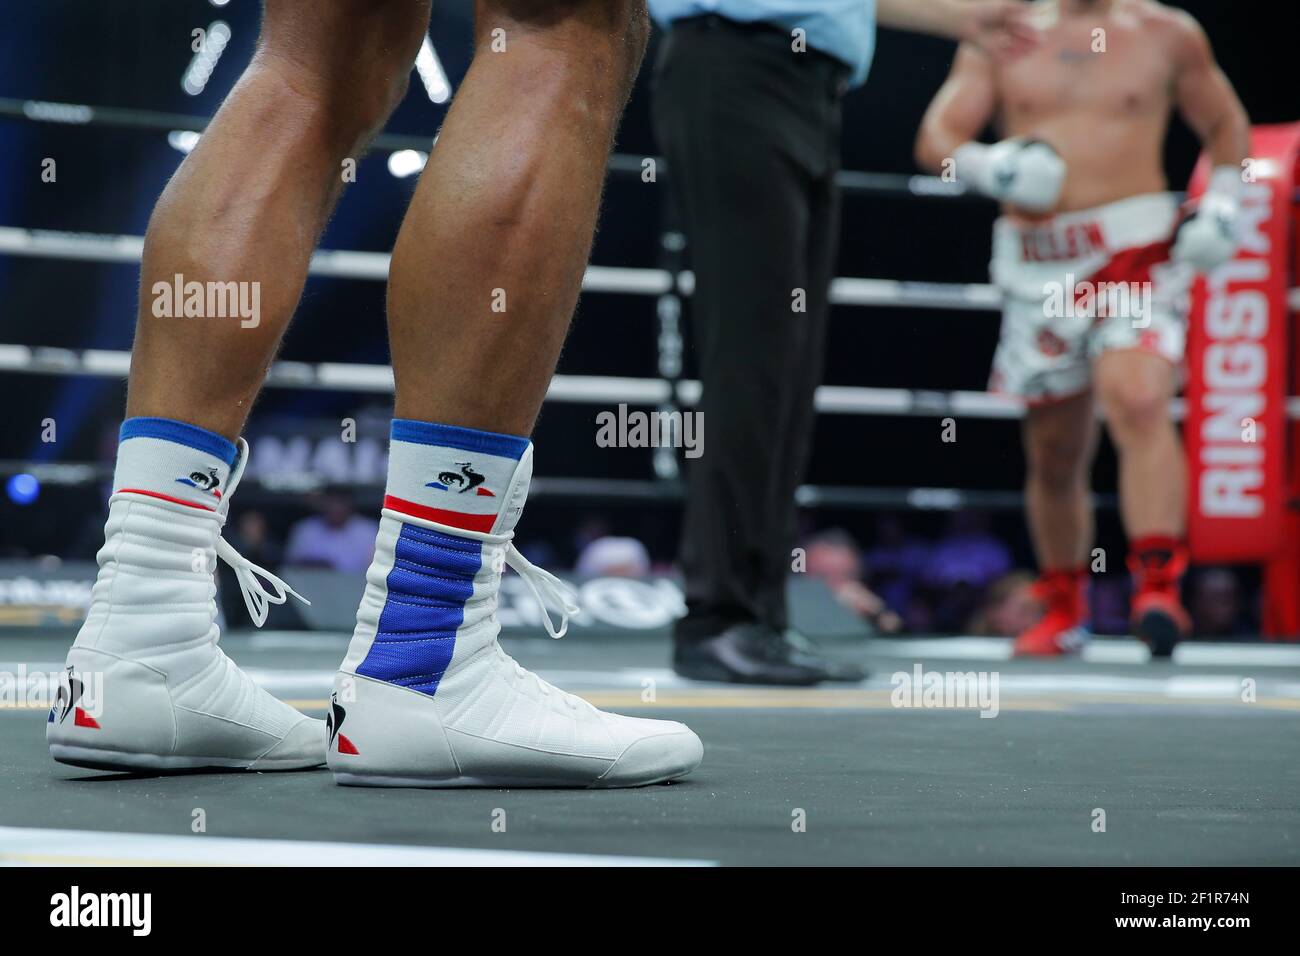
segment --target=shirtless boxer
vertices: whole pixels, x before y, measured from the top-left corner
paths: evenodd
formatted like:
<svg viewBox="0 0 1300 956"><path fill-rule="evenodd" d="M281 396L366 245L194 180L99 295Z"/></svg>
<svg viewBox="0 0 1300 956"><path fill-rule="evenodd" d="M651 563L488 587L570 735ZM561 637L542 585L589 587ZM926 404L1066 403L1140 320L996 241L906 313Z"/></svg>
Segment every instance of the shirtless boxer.
<svg viewBox="0 0 1300 956"><path fill-rule="evenodd" d="M1184 458L1168 406L1178 384L1185 341L1185 298L1195 272L1211 270L1232 257L1242 164L1249 143L1249 118L1215 61L1203 31L1189 15L1152 0L1039 0L1034 16L1044 43L1026 56L998 62L965 44L923 121L917 144L918 161L937 172L952 164L958 180L1002 202L1004 215L995 223L991 272L1006 301L990 388L1025 398L1026 508L1041 571L1038 589L1046 610L1040 622L1015 640L1017 655L1054 655L1072 651L1087 637L1086 577L1093 524L1087 476L1097 441L1096 403L1119 455L1121 512L1135 584L1132 614L1135 629L1157 655L1168 655L1190 626L1178 592L1188 556L1183 542L1186 495ZM1214 166L1207 193L1183 219L1162 173L1162 148L1171 112L1176 109L1199 137ZM993 119L1007 138L991 146L974 140Z"/></svg>

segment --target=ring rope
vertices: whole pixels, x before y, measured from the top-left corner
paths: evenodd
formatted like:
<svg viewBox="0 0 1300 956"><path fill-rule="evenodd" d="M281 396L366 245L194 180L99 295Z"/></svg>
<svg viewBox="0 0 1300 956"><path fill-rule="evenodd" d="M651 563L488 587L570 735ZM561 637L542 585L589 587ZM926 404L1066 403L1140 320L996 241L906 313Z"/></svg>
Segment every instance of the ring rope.
<svg viewBox="0 0 1300 956"><path fill-rule="evenodd" d="M831 282L830 301L836 305L864 307L896 307L994 312L1001 308L1002 292L992 284L927 282L838 276ZM0 226L0 254L84 261L137 264L142 258L144 237ZM678 274L675 285L672 273L664 269L588 265L581 287L586 292L657 296L673 291L689 297L694 289L694 274L688 270ZM388 253L347 250L318 250L310 259L309 274L313 276L381 281L388 279L390 257ZM1288 307L1300 313L1300 287L1288 290Z"/></svg>

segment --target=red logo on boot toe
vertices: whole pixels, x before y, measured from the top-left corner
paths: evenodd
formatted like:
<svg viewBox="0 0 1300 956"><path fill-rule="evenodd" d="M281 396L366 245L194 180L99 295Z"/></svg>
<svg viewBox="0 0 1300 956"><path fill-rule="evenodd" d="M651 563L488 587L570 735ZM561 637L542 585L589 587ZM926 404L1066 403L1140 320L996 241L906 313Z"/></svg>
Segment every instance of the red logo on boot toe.
<svg viewBox="0 0 1300 956"><path fill-rule="evenodd" d="M333 746L337 741L337 753L347 755L359 755L358 750L348 737L339 732L346 715L346 710L340 706L337 700L337 692L331 695L331 707L326 719L326 724L329 737L329 746Z"/></svg>
<svg viewBox="0 0 1300 956"><path fill-rule="evenodd" d="M71 713L75 726L91 729L101 729L98 723L79 703L85 692L85 685L81 678L77 676L74 667L70 665L66 668L67 682L59 687L54 707L51 712L49 721L54 723L56 711L58 715L58 723L63 723Z"/></svg>

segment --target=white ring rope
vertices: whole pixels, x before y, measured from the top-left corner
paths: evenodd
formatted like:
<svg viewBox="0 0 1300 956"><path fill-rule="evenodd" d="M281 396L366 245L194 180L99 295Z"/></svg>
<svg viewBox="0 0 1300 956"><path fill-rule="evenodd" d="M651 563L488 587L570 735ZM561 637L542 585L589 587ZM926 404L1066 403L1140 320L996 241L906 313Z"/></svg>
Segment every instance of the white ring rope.
<svg viewBox="0 0 1300 956"><path fill-rule="evenodd" d="M1013 419L1023 417L1023 404L1016 399L984 392L881 388L822 385L816 392L816 409L822 413ZM904 281L842 277L832 280L831 301L839 305L933 308L975 311L997 311L1001 295L993 285ZM682 379L675 384L662 378L555 375L547 396L549 401L566 403L660 405L674 400L684 407L699 402L700 382ZM140 262L144 237L0 227L0 252L23 256L134 264ZM0 371L123 377L129 372L130 352L102 350L73 350L0 344ZM273 364L265 383L271 387L297 387L324 390L391 393L394 387L391 367L348 363L307 363L283 361ZM589 266L583 281L583 291L640 295L662 295L673 290L673 274L663 269ZM313 256L309 270L312 275L374 280L387 279L390 256L386 253L322 249ZM691 272L678 274L677 291L688 296L694 287ZM1290 397L1287 406L1288 417L1300 420L1300 397ZM1289 290L1289 307L1300 312L1300 289ZM1181 416L1182 404L1175 400L1174 413Z"/></svg>
<svg viewBox="0 0 1300 956"><path fill-rule="evenodd" d="M857 386L821 385L815 393L815 408L822 414L940 417L949 416L977 419L1018 419L1024 416L1024 403L1013 397L981 391L900 389ZM675 398L681 407L693 407L703 391L699 380L683 379L675 382L660 378L558 374L553 377L546 397L547 401L568 404L661 406ZM125 378L129 371L129 351L83 350L0 344L0 372ZM391 394L395 388L391 366L354 363L308 363L279 361L270 367L265 386L383 394ZM1300 421L1300 395L1287 398L1287 417ZM1186 408L1182 399L1174 399L1170 407L1176 420L1182 419Z"/></svg>
<svg viewBox="0 0 1300 956"><path fill-rule="evenodd" d="M833 304L864 307L888 306L976 311L997 311L1001 305L1001 292L991 284L920 282L839 276L831 281L830 299ZM139 263L142 254L144 237L29 229L0 226L0 253L21 256L119 263ZM582 288L587 292L658 296L674 290L673 274L664 269L598 266L588 266ZM389 253L341 250L318 250L312 257L308 273L315 276L383 281L388 278ZM677 276L676 290L687 297L693 292L694 276L686 270ZM1288 291L1288 306L1293 311L1300 312L1300 287Z"/></svg>

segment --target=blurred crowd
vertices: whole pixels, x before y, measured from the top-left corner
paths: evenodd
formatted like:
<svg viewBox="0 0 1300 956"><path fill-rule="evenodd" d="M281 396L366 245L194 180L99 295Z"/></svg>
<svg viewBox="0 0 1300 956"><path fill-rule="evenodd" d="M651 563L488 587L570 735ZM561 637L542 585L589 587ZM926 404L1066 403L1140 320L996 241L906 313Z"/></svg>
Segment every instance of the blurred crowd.
<svg viewBox="0 0 1300 956"><path fill-rule="evenodd" d="M792 561L792 573L802 572L823 582L842 605L883 634L961 634L1013 636L1032 625L1041 611L1033 593L1034 572L1016 560L1015 548L993 530L989 514L977 511L954 511L940 533L926 536L911 530L903 513L878 514L866 545L840 527L810 532ZM262 511L246 509L235 517L227 535L243 555L266 567L325 567L362 574L372 557L377 522L358 513L347 490L338 487L310 497L315 512L291 524L282 544L275 538ZM568 542L538 538L520 543L530 559L572 568L577 577L645 577L674 571L668 560L655 561L648 546L636 537L612 533L604 516L589 513L576 523ZM1198 637L1229 638L1258 632L1257 589L1242 570L1225 567L1201 567L1188 576L1186 599ZM1090 588L1095 633L1128 633L1129 578L1121 565L1115 574L1094 574Z"/></svg>
<svg viewBox="0 0 1300 956"><path fill-rule="evenodd" d="M1029 568L1016 566L1011 545L992 532L987 514L968 511L953 513L943 534L928 538L909 532L901 514L883 514L876 521L874 540L864 548L848 532L837 528L811 533L806 544L807 573L822 579L840 602L868 621L881 633L941 634L946 633L1013 636L1032 626L1041 611L1033 589L1035 574ZM1227 567L1199 567L1188 574L1184 596L1197 637L1223 639L1259 633L1259 587L1244 570ZM1130 634L1129 605L1131 582L1121 563L1114 573L1094 573L1089 581L1093 632L1103 634Z"/></svg>
<svg viewBox="0 0 1300 956"><path fill-rule="evenodd" d="M858 517L852 532L843 526L807 527L791 564L791 571L821 580L842 605L881 634L962 634L1014 636L1032 624L1041 610L1033 594L1034 572L1026 541L1015 536L1019 521L995 522L988 512L969 510L942 516L912 512L882 512ZM236 508L223 534L242 555L271 571L295 567L328 568L361 576L372 558L377 525L371 503L358 507L353 488L339 484L299 497L291 510L265 503ZM556 568L570 568L578 577L642 577L674 574L670 536L651 541L637 536L637 524L620 521L621 511L581 511L554 516L518 543L529 560ZM1245 567L1199 566L1188 574L1183 596L1199 638L1226 639L1258 634L1260 627L1259 571ZM1094 633L1129 634L1130 580L1121 558L1109 572L1092 574L1090 593ZM59 556L69 559L92 560L102 538L102 514L87 512L83 529L65 541ZM20 558L40 556L13 546L0 548L0 557ZM239 600L233 582L223 590L223 600Z"/></svg>

